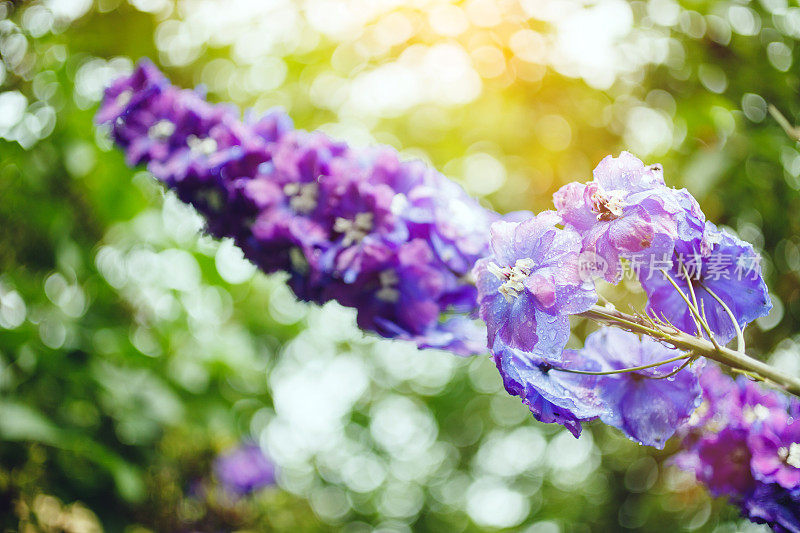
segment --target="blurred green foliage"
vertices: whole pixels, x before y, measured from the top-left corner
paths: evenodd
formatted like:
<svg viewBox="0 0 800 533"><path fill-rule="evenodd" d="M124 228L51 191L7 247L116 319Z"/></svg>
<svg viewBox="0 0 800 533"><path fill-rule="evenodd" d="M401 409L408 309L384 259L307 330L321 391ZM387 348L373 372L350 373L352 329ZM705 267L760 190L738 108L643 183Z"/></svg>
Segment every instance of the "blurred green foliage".
<svg viewBox="0 0 800 533"><path fill-rule="evenodd" d="M465 359L362 336L349 311L331 305L317 309L296 303L279 278L255 274L230 245L203 237L198 218L143 173L129 169L91 120L104 84L141 56L152 57L182 86L206 85L211 99L261 111L275 104L286 106L300 128L322 129L355 143L388 142L409 156L424 157L499 210L547 208L552 191L567 181L588 179L593 166L606 154L629 148L649 162L663 161L669 185L689 187L711 219L732 228L763 251L776 310L748 331L749 350L800 374L800 232L800 151L766 112L768 102L799 121L798 80L794 57L800 35L800 9L783 0L599 1L409 2L254 2L135 0L0 2L0 525L7 531L349 531L476 531L508 528L538 533L565 531L660 530L737 531L748 528L723 501L714 501L686 475L665 464L676 443L663 452L639 448L605 427L590 427L577 442L559 428L537 424L518 401L507 396L488 358ZM212 457L243 439L256 439L270 451L281 469L278 486L240 501L228 501L213 490Z"/></svg>

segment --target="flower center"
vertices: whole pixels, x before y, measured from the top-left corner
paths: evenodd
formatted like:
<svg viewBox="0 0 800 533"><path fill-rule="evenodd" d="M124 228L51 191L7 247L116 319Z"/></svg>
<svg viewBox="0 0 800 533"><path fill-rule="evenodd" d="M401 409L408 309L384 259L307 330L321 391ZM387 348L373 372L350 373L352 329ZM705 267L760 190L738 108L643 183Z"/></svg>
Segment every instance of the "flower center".
<svg viewBox="0 0 800 533"><path fill-rule="evenodd" d="M399 290L396 288L399 283L399 278L394 270L391 269L380 272L379 276L379 281L382 287L376 293L376 297L380 300L390 303L395 303L399 300L400 294Z"/></svg>
<svg viewBox="0 0 800 533"><path fill-rule="evenodd" d="M501 267L494 262L490 262L487 269L499 279L504 282L498 290L499 293L503 295L508 303L512 302L524 288L523 282L531 273L535 265L533 260L528 257L523 259L518 259L513 267Z"/></svg>
<svg viewBox="0 0 800 533"><path fill-rule="evenodd" d="M148 137L153 140L160 141L168 139L175 131L175 124L168 120L160 120L148 129Z"/></svg>
<svg viewBox="0 0 800 533"><path fill-rule="evenodd" d="M206 137L207 138L201 138L194 135L189 135L187 138L187 144L190 150L193 155L199 155L208 156L214 153L218 147L217 143L214 139Z"/></svg>
<svg viewBox="0 0 800 533"><path fill-rule="evenodd" d="M370 232L373 228L373 214L369 212L363 212L355 215L353 220L338 216L335 220L333 230L338 233L343 234L343 239L342 244L346 247L361 242Z"/></svg>
<svg viewBox="0 0 800 533"><path fill-rule="evenodd" d="M699 407L690 415L689 425L694 426L698 425L701 418L702 418L707 414L710 409L709 403L707 400L703 400Z"/></svg>
<svg viewBox="0 0 800 533"><path fill-rule="evenodd" d="M116 98L115 102L117 106L123 107L127 105L132 98L134 92L128 89L119 94Z"/></svg>
<svg viewBox="0 0 800 533"><path fill-rule="evenodd" d="M749 425L757 421L762 421L768 419L770 414L768 408L761 404L756 405L751 407L749 406L745 407L743 411L743 418Z"/></svg>
<svg viewBox="0 0 800 533"><path fill-rule="evenodd" d="M747 448L739 445L730 455L731 461L735 464L742 464L750 461L750 457Z"/></svg>
<svg viewBox="0 0 800 533"><path fill-rule="evenodd" d="M317 183L298 184L300 183L289 183L283 186L283 191L289 198L289 204L292 210L300 214L307 214L311 212L317 207L318 187Z"/></svg>
<svg viewBox="0 0 800 533"><path fill-rule="evenodd" d="M616 219L622 215L625 204L621 193L616 191L606 192L598 188L590 197L592 211L597 214L597 221L608 221Z"/></svg>
<svg viewBox="0 0 800 533"><path fill-rule="evenodd" d="M789 447L782 447L778 449L779 458L788 465L796 468L800 468L800 442L792 442Z"/></svg>

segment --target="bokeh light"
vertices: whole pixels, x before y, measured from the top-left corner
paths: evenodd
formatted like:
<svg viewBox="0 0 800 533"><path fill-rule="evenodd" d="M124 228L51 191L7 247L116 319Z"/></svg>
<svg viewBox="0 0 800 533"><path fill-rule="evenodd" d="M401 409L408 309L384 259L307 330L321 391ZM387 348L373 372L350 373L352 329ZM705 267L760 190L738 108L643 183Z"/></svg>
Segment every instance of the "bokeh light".
<svg viewBox="0 0 800 533"><path fill-rule="evenodd" d="M227 241L217 242L202 233L202 220L144 172L129 170L91 118L107 83L145 56L157 61L180 85L204 87L212 101L231 102L254 114L282 105L302 128L319 129L355 145L390 144L408 158L423 158L498 211L546 208L552 192L567 181L588 179L597 161L627 148L649 162L663 161L670 185L689 188L710 215L762 250L775 306L751 331L747 346L779 366L800 375L800 223L797 219L800 151L767 113L771 103L793 119L800 113L794 51L800 38L800 8L781 0L595 0L39 0L0 3L0 370L0 503L0 524L7 528L60 527L66 531L176 531L183 527L299 531L525 531L531 533L596 530L759 531L667 463L670 453L641 449L611 431L594 426L577 441L564 430L536 423L522 404L507 395L489 358L465 359L363 335L351 311L332 304L319 308L298 303L279 276L263 276ZM278 486L231 506L214 501L199 488L211 456L246 438L258 443L278 465ZM587 327L576 323L576 343Z"/></svg>

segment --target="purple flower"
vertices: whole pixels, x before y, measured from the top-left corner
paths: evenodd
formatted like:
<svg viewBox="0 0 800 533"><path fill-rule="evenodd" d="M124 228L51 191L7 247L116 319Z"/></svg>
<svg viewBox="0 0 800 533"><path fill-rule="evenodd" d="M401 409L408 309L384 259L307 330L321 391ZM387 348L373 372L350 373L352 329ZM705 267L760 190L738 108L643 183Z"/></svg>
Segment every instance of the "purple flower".
<svg viewBox="0 0 800 533"><path fill-rule="evenodd" d="M784 413L783 416L772 416L758 425L757 429L751 431L748 441L752 454L751 467L756 478L766 483L774 482L787 489L794 489L800 487L800 420L791 420Z"/></svg>
<svg viewBox="0 0 800 533"><path fill-rule="evenodd" d="M677 215L683 210L675 191L665 186L660 165L645 166L641 161L628 152L622 152L617 159L610 156L603 159L593 172L593 181L583 184L573 182L564 186L555 193L553 198L556 209L566 223L581 234L583 242L583 250L595 253L606 262L605 279L613 284L620 280L620 257L635 254L642 260L644 251L649 255L671 253L672 241L678 234Z"/></svg>
<svg viewBox="0 0 800 533"><path fill-rule="evenodd" d="M750 470L751 453L747 441L747 432L740 429L727 428L702 440L698 445L696 451L698 458L698 467L695 471L698 480L704 483L713 496L725 495L738 498L748 493L756 484Z"/></svg>
<svg viewBox="0 0 800 533"><path fill-rule="evenodd" d="M245 495L257 490L274 484L276 477L275 466L258 445L252 444L244 444L218 457L214 460L214 471L218 481L227 492L236 496Z"/></svg>
<svg viewBox="0 0 800 533"><path fill-rule="evenodd" d="M735 427L749 430L755 424L776 416L785 415L787 403L786 398L778 392L766 388L742 376L735 380L723 373L717 364L708 361L700 377L703 401L690 420L687 429L715 433L726 427Z"/></svg>
<svg viewBox="0 0 800 533"><path fill-rule="evenodd" d="M582 279L577 268L581 244L579 235L571 229L558 229L559 216L552 212L544 212L523 222L496 222L491 229L491 241L492 255L478 261L473 271L479 293L480 316L487 325L489 347L493 346L497 339L510 348L532 353L543 358L559 358L569 335L569 315L587 311L597 300L593 283Z"/></svg>
<svg viewBox="0 0 800 533"><path fill-rule="evenodd" d="M304 300L318 301L319 284L326 279L323 272L322 253L334 245L331 241L334 223L329 212L329 205L337 200L338 190L348 182L334 170L339 158L347 157L347 147L322 135L303 132L293 132L283 136L270 147L271 156L249 176L245 175L235 182L245 205L236 211L253 214L242 225L251 233L240 244L246 256L266 272L284 270L307 279L300 285L306 288L297 295Z"/></svg>
<svg viewBox="0 0 800 533"><path fill-rule="evenodd" d="M460 276L468 275L477 260L489 254L489 229L492 223L499 220L519 220L520 212L503 216L483 207L458 185L419 161L400 161L395 151L383 148L369 150L359 154L359 162L368 170L370 182L389 185L395 192L392 202L392 211L405 222L411 238L423 238L429 241L436 254L449 270Z"/></svg>
<svg viewBox="0 0 800 533"><path fill-rule="evenodd" d="M619 429L632 439L642 444L663 448L665 443L675 432L679 426L687 421L701 401L701 392L698 380L698 364L683 369L668 377L683 364L683 360L642 370L600 376L595 384L608 409L600 417L603 422ZM641 366L659 362L681 355L679 351L664 345L649 337L640 337L635 334L614 328L604 327L588 336L581 354L587 360L594 361L600 370L607 371ZM591 370L574 365L569 365L570 369Z"/></svg>
<svg viewBox="0 0 800 533"><path fill-rule="evenodd" d="M735 380L722 373L715 365L709 364L701 377L704 401L684 430L683 450L674 460L679 467L694 471L699 481L707 485L711 493L716 496L724 495L741 508L743 515L758 523L767 523L776 531L800 531L800 489L789 490L785 487L797 487L799 469L793 466L797 458L792 455L792 443L800 439L800 422L790 417L786 411L795 412L783 396L743 377Z"/></svg>
<svg viewBox="0 0 800 533"><path fill-rule="evenodd" d="M689 423L689 426L702 428L707 431L716 432L727 426L737 425L742 416L742 399L733 379L722 372L717 364L709 362L701 373L699 381L702 391L703 400L700 406L695 412Z"/></svg>
<svg viewBox="0 0 800 533"><path fill-rule="evenodd" d="M718 230L711 222L705 222L704 231L694 235L691 240L676 240L673 260L669 262L667 272L691 302L691 295L687 281L691 284L698 303L705 312L709 327L719 341L726 343L736 336L734 324L723 307L713 295L721 299L733 314L741 329L758 317L766 316L772 307L766 285L761 274L760 258L751 245L723 231ZM658 316L664 316L678 328L689 333L696 333L697 329L689 309L682 297L660 272L653 272L641 271L640 280L648 296L648 311Z"/></svg>
<svg viewBox="0 0 800 533"><path fill-rule="evenodd" d="M552 366L553 362L507 346L499 338L494 344L492 354L496 365L503 379L504 386L509 394L519 396L537 420L547 423L558 423L564 426L577 438L582 430L581 422L592 420L604 414L607 408L599 394L596 377L580 375L554 370ZM580 354L572 351L564 351L564 357L566 361L579 364L582 369L598 369L599 365L591 361L584 361Z"/></svg>
<svg viewBox="0 0 800 533"><path fill-rule="evenodd" d="M395 194L392 188L384 184L374 184L364 181L356 181L344 185L342 190L328 206L328 219L331 224L332 233L329 238L332 244L327 253L333 268L340 272L346 283L353 282L364 267L364 262L370 262L368 255L375 252L375 247L386 248L379 254L390 254L397 249L398 244L406 241L408 237L408 229L392 211L392 202ZM430 262L434 259L431 254Z"/></svg>
<svg viewBox="0 0 800 533"><path fill-rule="evenodd" d="M739 396L741 425L748 427L754 424L778 417L785 416L788 403L786 396L772 389L767 388L743 376L736 378L736 384L739 391Z"/></svg>
<svg viewBox="0 0 800 533"><path fill-rule="evenodd" d="M158 69L148 59L142 59L130 76L119 78L106 89L103 100L96 116L96 122L101 123L114 123L131 109L135 109L140 104L147 101L147 99L159 93L164 87L168 86L168 81Z"/></svg>
<svg viewBox="0 0 800 533"><path fill-rule="evenodd" d="M451 351L461 355L477 354L486 351L486 329L476 325L476 321L464 315L453 315L438 323L435 328L428 330L424 336L416 337L412 335L398 335L398 339L415 341L420 348L427 348Z"/></svg>
<svg viewBox="0 0 800 533"><path fill-rule="evenodd" d="M635 334L612 328L603 328L589 336L582 351L565 350L559 360L545 358L509 347L500 338L495 341L492 353L506 389L512 395L520 396L538 420L545 422L558 422L571 430L576 436L580 434L581 422L598 418L604 422L621 430L631 438L644 444L663 448L664 444L689 417L700 402L700 390L697 367L680 370L673 376L667 375L679 368L681 361L643 370L606 375L589 375L572 373L558 369L589 371L609 371L645 365L673 358L680 353L647 337L641 339Z"/></svg>
<svg viewBox="0 0 800 533"><path fill-rule="evenodd" d="M456 184L439 174L434 181L434 185L431 189L435 231L431 233L431 243L449 267L460 275L467 275L475 264L477 260L489 254L489 229L493 223L502 220L510 222L522 221L534 215L529 212L515 212L502 216L481 206L477 201L470 197Z"/></svg>
<svg viewBox="0 0 800 533"><path fill-rule="evenodd" d="M167 158L151 159L147 168L163 182L189 197L201 189L215 187L225 193L234 191L236 178L253 177L261 165L271 159L275 143L280 137L272 139L258 134L240 122L235 114L228 108L209 105L188 91L181 91L186 97L183 102L191 101L194 105L191 114L204 116L200 123L203 127L190 129L188 134L177 136L180 141L172 144ZM288 118L282 111L273 110L262 120L282 128ZM176 123L181 123L180 118L175 116Z"/></svg>
<svg viewBox="0 0 800 533"><path fill-rule="evenodd" d="M780 485L759 483L755 489L745 500L741 505L743 514L754 522L767 524L776 532L796 533L800 532L800 494L783 489Z"/></svg>
<svg viewBox="0 0 800 533"><path fill-rule="evenodd" d="M112 136L131 164L146 164L149 171L205 216L208 232L215 237L231 237L248 259L265 272L288 272L290 287L300 299L321 304L332 299L357 309L360 326L384 336L410 340L421 346L448 349L466 355L486 349L474 340L486 331L464 315L473 315L477 308L477 290L467 277L476 260L488 253L489 224L501 217L477 204L460 187L423 163L400 161L396 151L386 147L356 150L319 132L295 131L283 111L273 111L262 117L250 113L243 120L234 107L208 104L200 93L172 87L152 65L142 61L132 75L119 80L110 87L97 121L112 123Z"/></svg>
<svg viewBox="0 0 800 533"><path fill-rule="evenodd" d="M439 319L440 308L436 300L445 292L448 278L433 262L433 252L425 241L417 239L404 244L394 253L374 243L365 245L364 255L371 263L363 265L364 272L353 283L341 282L329 285L325 292L326 299L335 299L340 302L359 309L358 324L362 329L375 331L384 336L409 338L423 333ZM370 250L376 246L379 250Z"/></svg>
<svg viewBox="0 0 800 533"><path fill-rule="evenodd" d="M706 222L706 217L697 201L686 188L673 191L676 199L681 208L675 216L677 223L677 240L685 241L690 240L696 235L702 234L704 230Z"/></svg>

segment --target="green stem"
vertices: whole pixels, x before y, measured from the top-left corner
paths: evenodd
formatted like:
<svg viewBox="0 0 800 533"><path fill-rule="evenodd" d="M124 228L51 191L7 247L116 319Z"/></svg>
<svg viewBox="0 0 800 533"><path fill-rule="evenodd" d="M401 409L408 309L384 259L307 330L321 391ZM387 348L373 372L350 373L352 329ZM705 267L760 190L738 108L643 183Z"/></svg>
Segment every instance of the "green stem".
<svg viewBox="0 0 800 533"><path fill-rule="evenodd" d="M677 368L668 374L661 376L656 377L651 379L667 379L677 374L682 370L692 363L697 360L698 356L692 353L685 362Z"/></svg>
<svg viewBox="0 0 800 533"><path fill-rule="evenodd" d="M779 110L773 105L769 105L768 110L771 115L776 121L782 127L789 137L796 141L800 141L800 132L797 127L793 126Z"/></svg>
<svg viewBox="0 0 800 533"><path fill-rule="evenodd" d="M720 304L727 314L731 321L735 329L737 337L737 351L741 353L745 352L745 343L742 330L738 323L738 322L730 308L725 303L718 295L709 288L703 285L704 290L716 300Z"/></svg>
<svg viewBox="0 0 800 533"><path fill-rule="evenodd" d="M637 317L595 305L587 311L578 315L599 323L617 327L636 333L652 336L677 348L715 361L732 369L752 374L780 389L795 396L800 397L800 379L787 374L772 366L755 359L742 352L737 352L726 347L717 345L706 339L697 337L681 331L669 332L654 330Z"/></svg>
<svg viewBox="0 0 800 533"><path fill-rule="evenodd" d="M660 366L692 357L692 354L682 354L682 355L650 364L607 371L589 371L565 368L552 366L551 370L561 371L571 373L589 375L609 375L634 372Z"/></svg>
<svg viewBox="0 0 800 533"><path fill-rule="evenodd" d="M694 319L698 329L698 337L702 336L701 327L705 331L715 348L719 348L720 347L715 339L711 330L706 321L700 314L700 310L696 308L668 273L662 269L662 273L666 279L678 293L687 305Z"/></svg>

